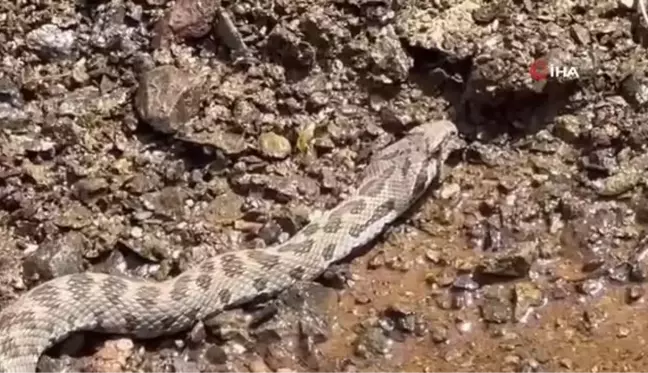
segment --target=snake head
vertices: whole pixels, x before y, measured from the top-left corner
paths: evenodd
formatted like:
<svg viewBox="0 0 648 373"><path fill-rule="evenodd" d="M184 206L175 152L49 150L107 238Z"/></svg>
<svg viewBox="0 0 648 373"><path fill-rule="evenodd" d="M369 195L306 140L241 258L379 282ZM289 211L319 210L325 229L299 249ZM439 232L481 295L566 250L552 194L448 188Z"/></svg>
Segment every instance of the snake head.
<svg viewBox="0 0 648 373"><path fill-rule="evenodd" d="M456 137L457 129L453 122L446 120L435 120L416 127L411 130L408 135L411 137L414 146L418 147L422 151L430 158L435 158L441 156L441 158L445 158L452 149L447 149L447 145L452 142ZM454 148L454 146L449 147Z"/></svg>

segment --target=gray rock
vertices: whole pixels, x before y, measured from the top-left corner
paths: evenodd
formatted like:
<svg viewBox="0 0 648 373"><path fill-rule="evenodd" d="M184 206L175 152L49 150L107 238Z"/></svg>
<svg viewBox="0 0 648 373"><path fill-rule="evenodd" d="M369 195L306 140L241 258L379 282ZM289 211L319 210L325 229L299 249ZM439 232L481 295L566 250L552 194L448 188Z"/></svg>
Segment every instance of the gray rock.
<svg viewBox="0 0 648 373"><path fill-rule="evenodd" d="M0 77L0 128L18 127L25 123L29 117L27 113L23 110L24 102L20 89L16 84L6 77Z"/></svg>
<svg viewBox="0 0 648 373"><path fill-rule="evenodd" d="M83 254L85 243L83 235L77 232L70 232L65 236L58 240L50 241L41 246L35 251L29 254L25 259L23 263L23 269L24 275L27 279L43 281L68 274L77 273L83 270Z"/></svg>
<svg viewBox="0 0 648 373"><path fill-rule="evenodd" d="M47 24L28 33L26 37L27 46L36 52L42 59L57 59L66 58L72 56L76 42L76 37L74 32L69 30L64 31L55 25L51 24Z"/></svg>
<svg viewBox="0 0 648 373"><path fill-rule="evenodd" d="M193 116L199 111L199 100L204 76L194 76L171 66L161 66L142 74L135 98L135 106L140 118L154 129L163 133L171 134L176 132Z"/></svg>
<svg viewBox="0 0 648 373"><path fill-rule="evenodd" d="M206 131L182 134L177 136L177 138L191 143L213 147L220 150L226 155L237 155L245 151L248 147L244 137L239 134L216 129L212 131Z"/></svg>

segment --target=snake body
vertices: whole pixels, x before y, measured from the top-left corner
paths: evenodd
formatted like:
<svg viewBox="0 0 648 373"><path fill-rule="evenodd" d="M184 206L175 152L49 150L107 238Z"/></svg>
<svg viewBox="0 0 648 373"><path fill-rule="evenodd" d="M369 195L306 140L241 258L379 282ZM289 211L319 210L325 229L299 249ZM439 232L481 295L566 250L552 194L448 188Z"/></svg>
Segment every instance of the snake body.
<svg viewBox="0 0 648 373"><path fill-rule="evenodd" d="M391 222L404 212L423 193L438 174L438 170L447 155L443 144L457 132L451 121L433 121L415 128L400 140L375 154L361 176L359 185L351 195L334 208L325 212L284 243L264 249L234 251L212 257L172 279L156 282L97 273L80 273L59 277L33 288L0 312L0 372L34 372L40 355L47 349L78 330L130 335L136 338L151 338L187 330L199 320L204 320L228 308L232 308L261 296L271 296L299 281L316 278L332 263L345 257L354 249L371 241Z"/></svg>

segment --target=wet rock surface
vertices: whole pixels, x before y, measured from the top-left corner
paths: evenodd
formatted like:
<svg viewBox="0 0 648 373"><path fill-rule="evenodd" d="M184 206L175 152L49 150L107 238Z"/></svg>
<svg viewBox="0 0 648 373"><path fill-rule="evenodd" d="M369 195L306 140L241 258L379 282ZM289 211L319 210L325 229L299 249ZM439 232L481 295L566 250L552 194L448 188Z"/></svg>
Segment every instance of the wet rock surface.
<svg viewBox="0 0 648 373"><path fill-rule="evenodd" d="M75 370L92 371L434 371L647 370L645 289L648 278L647 206L646 44L648 29L631 5L610 1L542 2L281 2L147 1L114 0L95 3L61 1L50 7L36 2L1 2L0 28L0 308L33 285L61 275L89 270L162 281L210 256L230 250L265 247L283 241L347 194L370 154L416 124L447 115L456 121L467 146L454 154L444 183L372 246L372 252L332 268L316 283L303 283L275 298L217 315L180 335L148 341L83 334L73 335L40 360L41 371ZM579 74L537 81L528 74L532 62L575 67Z"/></svg>

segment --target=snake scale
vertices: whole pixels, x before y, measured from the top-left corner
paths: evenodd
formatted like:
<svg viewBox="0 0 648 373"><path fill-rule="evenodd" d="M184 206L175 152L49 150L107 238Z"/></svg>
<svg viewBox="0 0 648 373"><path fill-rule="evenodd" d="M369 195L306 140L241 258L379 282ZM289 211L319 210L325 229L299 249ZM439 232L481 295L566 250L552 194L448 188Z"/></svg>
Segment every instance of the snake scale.
<svg viewBox="0 0 648 373"><path fill-rule="evenodd" d="M346 257L353 249L366 244L380 234L386 226L408 209L438 175L449 148L445 145L457 134L454 124L445 120L430 122L414 128L401 139L376 153L360 176L360 183L349 197L311 222L284 243L263 249L239 250L215 256L167 281L156 282L97 273L80 273L59 277L35 287L0 312L0 372L34 372L41 353L75 331L90 331L128 335L138 338L152 338L187 330L199 321L262 296L271 296L299 281L316 278L332 263Z"/></svg>

